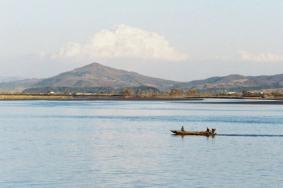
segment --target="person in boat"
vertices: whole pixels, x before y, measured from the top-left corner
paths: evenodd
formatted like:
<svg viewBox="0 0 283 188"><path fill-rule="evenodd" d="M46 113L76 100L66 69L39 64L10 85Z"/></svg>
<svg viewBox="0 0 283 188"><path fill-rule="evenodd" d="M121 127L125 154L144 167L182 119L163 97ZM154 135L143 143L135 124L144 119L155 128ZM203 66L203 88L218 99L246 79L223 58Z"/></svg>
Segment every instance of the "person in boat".
<svg viewBox="0 0 283 188"><path fill-rule="evenodd" d="M206 132L208 132L209 134L210 130L207 126Z"/></svg>
<svg viewBox="0 0 283 188"><path fill-rule="evenodd" d="M215 134L216 129L214 128L212 128L212 134Z"/></svg>
<svg viewBox="0 0 283 188"><path fill-rule="evenodd" d="M182 126L181 129L181 131L185 131L184 128L184 126Z"/></svg>

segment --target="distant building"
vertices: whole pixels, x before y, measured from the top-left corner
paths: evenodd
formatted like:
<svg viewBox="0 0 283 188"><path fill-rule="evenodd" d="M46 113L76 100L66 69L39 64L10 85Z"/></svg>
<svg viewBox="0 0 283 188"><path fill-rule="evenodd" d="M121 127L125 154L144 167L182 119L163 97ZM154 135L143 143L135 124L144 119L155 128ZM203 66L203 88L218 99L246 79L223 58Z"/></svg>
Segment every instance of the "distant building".
<svg viewBox="0 0 283 188"><path fill-rule="evenodd" d="M237 92L228 91L230 92L226 92L226 94L231 95L235 95L236 93Z"/></svg>
<svg viewBox="0 0 283 188"><path fill-rule="evenodd" d="M47 93L51 95L54 94L56 93L53 91L50 91Z"/></svg>

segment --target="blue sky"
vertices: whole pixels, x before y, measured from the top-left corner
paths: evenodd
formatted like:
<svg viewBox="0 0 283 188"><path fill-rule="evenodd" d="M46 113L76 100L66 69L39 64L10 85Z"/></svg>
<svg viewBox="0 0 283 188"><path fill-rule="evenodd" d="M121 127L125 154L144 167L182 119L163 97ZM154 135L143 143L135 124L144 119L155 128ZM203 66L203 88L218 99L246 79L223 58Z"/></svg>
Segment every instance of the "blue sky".
<svg viewBox="0 0 283 188"><path fill-rule="evenodd" d="M58 1L52 0L1 0L0 5L0 76L37 77L48 77L67 70L94 62L99 62L106 65L129 70L152 76L178 80L189 80L205 78L211 76L234 74L254 75L283 73L283 1L277 0L239 0L235 1L219 0L199 0L195 1L185 0L145 0L141 1L129 0L62 0Z"/></svg>

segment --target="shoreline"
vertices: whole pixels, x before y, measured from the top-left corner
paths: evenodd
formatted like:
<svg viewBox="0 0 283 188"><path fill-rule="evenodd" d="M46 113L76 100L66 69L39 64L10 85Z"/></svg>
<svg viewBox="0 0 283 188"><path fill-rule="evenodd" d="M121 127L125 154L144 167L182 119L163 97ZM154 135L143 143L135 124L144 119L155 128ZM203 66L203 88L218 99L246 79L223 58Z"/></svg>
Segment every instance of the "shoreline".
<svg viewBox="0 0 283 188"><path fill-rule="evenodd" d="M114 96L99 96L81 95L77 96L65 95L43 95L23 94L8 94L2 95L0 93L0 101L15 100L53 100L58 101L56 100L63 101L71 101L92 100L111 100L132 101L161 101L175 100L177 101L182 100L199 101L204 99L201 97L134 97Z"/></svg>
<svg viewBox="0 0 283 188"><path fill-rule="evenodd" d="M227 102L223 101L217 102L211 102L212 103L260 103L281 103L283 102L283 98L268 98L250 97L246 97L224 96L210 96L182 97L170 97L166 96L148 97L132 97L124 96L90 95L56 95L34 94L0 94L0 101L17 101L34 100L38 100L61 101L84 101L82 100L89 101L101 100L126 101L202 101L205 99L228 99L251 100L249 101L231 101ZM210 102L206 102L206 103L210 103Z"/></svg>

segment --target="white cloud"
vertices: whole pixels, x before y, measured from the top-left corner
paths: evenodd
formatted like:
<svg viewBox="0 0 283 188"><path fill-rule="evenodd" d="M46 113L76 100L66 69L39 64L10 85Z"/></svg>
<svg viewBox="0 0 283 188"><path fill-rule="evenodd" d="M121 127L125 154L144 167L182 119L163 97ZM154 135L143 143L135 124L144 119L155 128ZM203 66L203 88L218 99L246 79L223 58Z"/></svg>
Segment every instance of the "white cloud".
<svg viewBox="0 0 283 188"><path fill-rule="evenodd" d="M279 62L283 62L283 54L271 53L253 53L245 51L241 51L240 54L241 59L245 61L259 62L262 63Z"/></svg>
<svg viewBox="0 0 283 188"><path fill-rule="evenodd" d="M71 42L67 44L56 53L53 57L60 58L111 58L109 59L118 58L134 58L152 60L181 61L188 59L188 55L175 49L170 44L163 36L158 34L158 33L146 31L141 29L125 25L119 25L113 30L103 30L94 34L87 42L81 43Z"/></svg>

